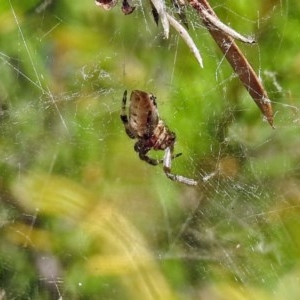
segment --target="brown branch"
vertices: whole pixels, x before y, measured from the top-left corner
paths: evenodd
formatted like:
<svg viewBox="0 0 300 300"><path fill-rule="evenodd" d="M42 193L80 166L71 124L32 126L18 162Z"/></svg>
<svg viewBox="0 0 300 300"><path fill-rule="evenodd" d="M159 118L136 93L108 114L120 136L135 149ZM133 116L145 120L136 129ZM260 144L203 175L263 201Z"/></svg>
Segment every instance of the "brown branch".
<svg viewBox="0 0 300 300"><path fill-rule="evenodd" d="M215 19L217 17L207 0L188 0L190 5L198 12L204 24L216 42L235 72L239 77L240 80L267 120L269 124L273 127L273 115L271 103L268 97L267 93L255 72L239 48L234 41L234 39L227 33L219 29L211 22L211 18L207 18L207 14L212 15Z"/></svg>

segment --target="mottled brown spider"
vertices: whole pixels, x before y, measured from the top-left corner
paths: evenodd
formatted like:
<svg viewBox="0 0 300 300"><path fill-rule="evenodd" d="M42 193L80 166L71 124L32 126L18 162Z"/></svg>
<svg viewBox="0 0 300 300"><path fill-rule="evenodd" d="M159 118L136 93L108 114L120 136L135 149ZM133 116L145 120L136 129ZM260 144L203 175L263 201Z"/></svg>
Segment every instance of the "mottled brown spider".
<svg viewBox="0 0 300 300"><path fill-rule="evenodd" d="M180 182L189 185L198 185L195 180L171 173L171 164L173 159L181 155L182 153L174 155L173 154L176 137L175 133L169 130L168 128L160 118L157 109L156 98L153 94L137 90L132 91L130 98L129 111L128 117L126 111L127 91L124 92L120 117L123 123L128 136L133 139L138 139L134 146L134 150L139 154L140 159L152 165L157 165L163 162L163 169L167 177L174 181ZM164 158L160 160L148 157L147 153L151 150L165 150Z"/></svg>

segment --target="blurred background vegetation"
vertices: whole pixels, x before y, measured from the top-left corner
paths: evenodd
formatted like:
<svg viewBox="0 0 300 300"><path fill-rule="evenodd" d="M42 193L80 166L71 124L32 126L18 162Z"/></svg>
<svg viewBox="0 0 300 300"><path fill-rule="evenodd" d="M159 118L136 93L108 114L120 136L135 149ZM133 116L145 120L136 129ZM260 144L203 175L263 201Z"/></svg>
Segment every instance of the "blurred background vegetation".
<svg viewBox="0 0 300 300"><path fill-rule="evenodd" d="M187 47L173 30L168 40L164 39L161 25L155 26L148 2L134 2L137 7L133 14L124 17L119 5L108 12L95 6L94 1L27 1L3 0L0 9L0 66L1 70L0 103L0 299L270 299L298 299L300 292L300 141L299 137L300 1L259 0L249 1L210 1L219 17L239 32L256 36L257 45L239 45L260 76L272 101L275 114L274 131L263 119L260 112L234 74L195 12L188 8L189 31L202 54L205 67L201 69ZM133 141L127 137L119 117L122 95L125 90L139 89L155 93L160 115L177 135L176 151L184 154L173 162L173 172L199 180L198 188L181 185L167 179L160 166L154 167L140 161L133 149Z"/></svg>

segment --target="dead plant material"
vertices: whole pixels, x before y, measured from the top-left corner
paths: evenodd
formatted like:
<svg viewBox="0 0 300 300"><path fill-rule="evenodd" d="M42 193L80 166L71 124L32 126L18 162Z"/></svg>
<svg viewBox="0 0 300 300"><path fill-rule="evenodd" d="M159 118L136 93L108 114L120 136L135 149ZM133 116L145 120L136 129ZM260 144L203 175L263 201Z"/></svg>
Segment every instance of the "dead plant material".
<svg viewBox="0 0 300 300"><path fill-rule="evenodd" d="M247 90L250 95L257 105L270 125L273 127L273 114L271 102L266 91L263 86L260 80L242 52L236 44L234 39L242 40L234 35L234 31L228 31L226 29L218 27L218 18L209 4L206 0L188 0L189 4L197 11L207 29L216 42L237 75ZM246 38L246 42L253 43L255 40Z"/></svg>

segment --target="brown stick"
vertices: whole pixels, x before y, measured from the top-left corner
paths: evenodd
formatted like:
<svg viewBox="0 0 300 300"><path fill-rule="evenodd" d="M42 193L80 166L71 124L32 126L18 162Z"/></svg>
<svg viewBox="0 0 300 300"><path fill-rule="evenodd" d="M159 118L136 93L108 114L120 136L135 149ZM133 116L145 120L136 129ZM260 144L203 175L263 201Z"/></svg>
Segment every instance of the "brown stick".
<svg viewBox="0 0 300 300"><path fill-rule="evenodd" d="M206 16L208 13L212 15L217 18L217 17L213 10L209 4L206 0L188 0L190 5L198 12L204 24L216 42L235 72L239 77L240 80L243 84L252 98L255 102L267 120L269 124L273 127L273 115L271 103L268 97L267 93L258 77L249 63L239 48L235 43L233 38L224 32L219 30Z"/></svg>

